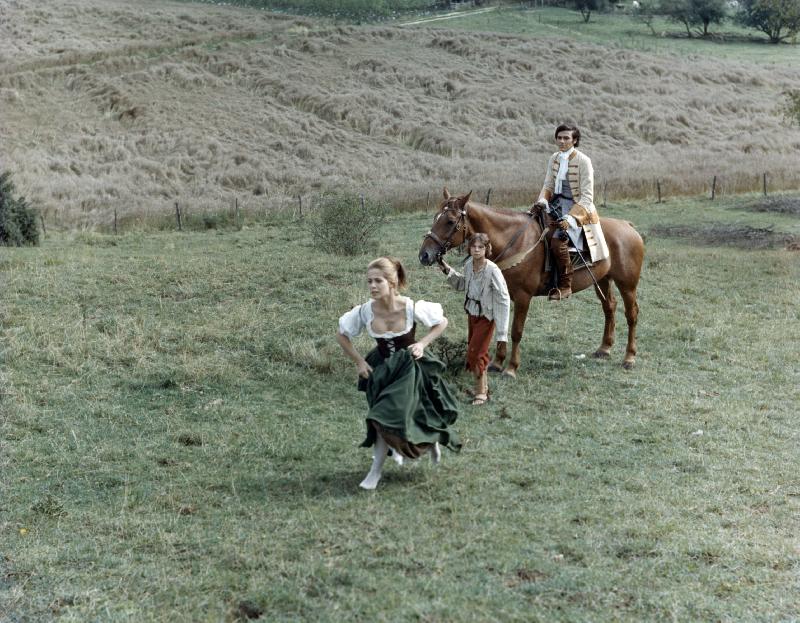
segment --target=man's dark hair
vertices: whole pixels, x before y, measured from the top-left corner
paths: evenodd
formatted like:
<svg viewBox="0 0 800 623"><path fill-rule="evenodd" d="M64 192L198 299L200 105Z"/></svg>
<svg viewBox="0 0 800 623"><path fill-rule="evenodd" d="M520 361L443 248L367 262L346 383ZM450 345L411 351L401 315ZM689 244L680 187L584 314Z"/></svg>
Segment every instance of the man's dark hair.
<svg viewBox="0 0 800 623"><path fill-rule="evenodd" d="M576 148L579 144L581 135L580 131L578 127L573 125L561 124L556 129L554 134L554 138L557 138L558 134L563 131L570 131L574 140L574 145Z"/></svg>

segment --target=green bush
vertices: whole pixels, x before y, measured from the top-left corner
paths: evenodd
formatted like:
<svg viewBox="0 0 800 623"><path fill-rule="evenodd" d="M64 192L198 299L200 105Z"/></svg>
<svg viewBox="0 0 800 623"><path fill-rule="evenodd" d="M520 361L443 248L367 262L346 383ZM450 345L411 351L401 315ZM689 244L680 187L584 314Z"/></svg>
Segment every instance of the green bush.
<svg viewBox="0 0 800 623"><path fill-rule="evenodd" d="M788 122L800 125L800 90L790 90L784 94L786 98L783 109L784 115Z"/></svg>
<svg viewBox="0 0 800 623"><path fill-rule="evenodd" d="M9 172L2 172L0 176L0 246L14 246L35 245L39 244L39 233L35 210L29 206L24 197L14 197L14 186Z"/></svg>
<svg viewBox="0 0 800 623"><path fill-rule="evenodd" d="M316 203L315 212L309 220L309 230L323 250L339 255L354 255L363 254L375 249L382 227L386 221L389 211L388 203L375 201L351 192L322 194Z"/></svg>

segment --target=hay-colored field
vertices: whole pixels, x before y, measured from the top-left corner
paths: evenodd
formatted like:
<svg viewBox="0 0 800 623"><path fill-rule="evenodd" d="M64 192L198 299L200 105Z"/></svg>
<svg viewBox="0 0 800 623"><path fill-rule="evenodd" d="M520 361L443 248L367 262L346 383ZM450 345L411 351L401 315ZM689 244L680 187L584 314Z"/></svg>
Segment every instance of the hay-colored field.
<svg viewBox="0 0 800 623"><path fill-rule="evenodd" d="M793 67L666 55L658 56L565 40L548 40L427 28L341 26L238 8L150 1L127 3L111 0L46 1L34 3L4 2L0 33L0 166L12 170L18 189L43 210L48 223L107 225L115 209L123 220L172 211L177 200L190 211L221 209L237 200L245 210L260 211L289 206L324 189L342 186L393 199L397 205L421 204L444 184L482 193L493 187L493 202L528 202L540 183L555 123L573 120L586 130L582 147L593 157L600 189L605 182L610 199L652 194L656 177L666 194L703 192L717 174L718 193L755 189L765 171L772 189L793 188L800 159L800 129L787 126L779 111L783 90L800 88L800 72Z"/></svg>

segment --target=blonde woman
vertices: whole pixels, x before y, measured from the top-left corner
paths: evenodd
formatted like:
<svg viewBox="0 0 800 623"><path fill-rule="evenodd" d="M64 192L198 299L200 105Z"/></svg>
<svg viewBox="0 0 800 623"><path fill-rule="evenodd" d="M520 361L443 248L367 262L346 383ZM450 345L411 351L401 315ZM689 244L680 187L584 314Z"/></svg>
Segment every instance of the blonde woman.
<svg viewBox="0 0 800 623"><path fill-rule="evenodd" d="M466 366L475 376L475 384L472 405L478 406L486 403L489 399L487 370L490 359L489 350L493 334L496 330L498 342L507 342L510 308L510 298L505 280L499 267L488 259L487 255L491 254L491 244L486 233L476 233L470 238L468 247L470 256L465 265L463 275L456 271L442 259L439 264L449 284L457 290L466 291L464 308L468 316L468 344Z"/></svg>
<svg viewBox="0 0 800 623"><path fill-rule="evenodd" d="M369 408L366 418L367 436L362 447L375 446L371 469L360 485L364 489L375 489L381 477L383 464L390 449L405 458L415 459L428 451L435 464L440 461L440 444L455 452L461 448L458 439L450 427L458 417L457 402L443 378L444 364L428 352L427 346L444 332L448 323L440 304L413 300L398 293L406 284L405 270L399 260L381 256L367 266L367 283L371 300L354 308L340 317L337 340L346 355L355 363L360 381L359 389L365 391ZM364 357L357 351L351 340L365 330L376 342L378 346ZM426 335L417 339L416 329L419 322L430 328Z"/></svg>

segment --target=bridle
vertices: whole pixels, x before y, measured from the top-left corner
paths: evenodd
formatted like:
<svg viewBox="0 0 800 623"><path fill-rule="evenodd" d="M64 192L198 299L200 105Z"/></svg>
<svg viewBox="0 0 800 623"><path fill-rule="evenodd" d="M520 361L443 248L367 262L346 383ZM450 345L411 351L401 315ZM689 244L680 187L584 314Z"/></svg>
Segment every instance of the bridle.
<svg viewBox="0 0 800 623"><path fill-rule="evenodd" d="M452 240L456 233L464 229L465 231L465 238L468 225L467 202L461 208L456 205L458 197L451 197L447 202L441 213L437 215L434 224L450 210L458 211L458 218L451 226L450 230L444 240L443 240L430 229L423 238L423 241L428 238L432 240L438 245L437 256L437 260L447 253L453 245Z"/></svg>

